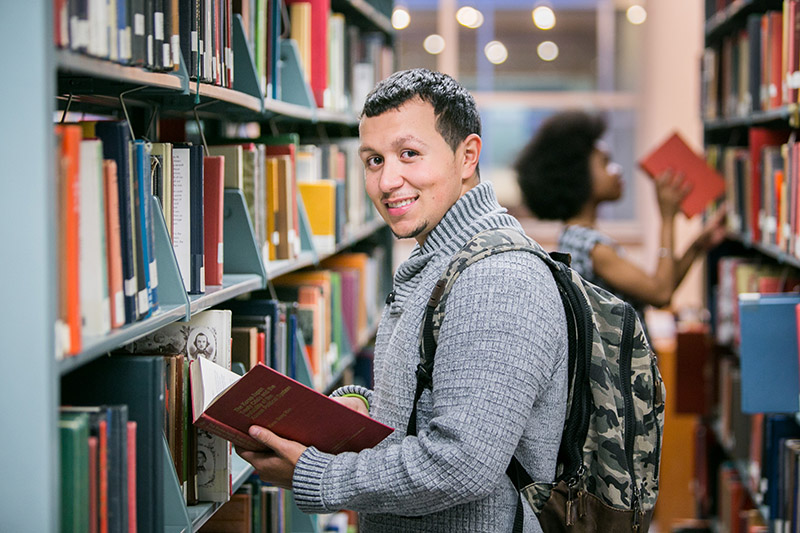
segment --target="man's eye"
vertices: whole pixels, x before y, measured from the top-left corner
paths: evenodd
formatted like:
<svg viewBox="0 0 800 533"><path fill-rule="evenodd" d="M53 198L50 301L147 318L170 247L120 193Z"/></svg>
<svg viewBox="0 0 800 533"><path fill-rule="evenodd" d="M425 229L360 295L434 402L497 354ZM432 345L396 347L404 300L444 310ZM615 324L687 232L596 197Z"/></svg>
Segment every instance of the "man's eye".
<svg viewBox="0 0 800 533"><path fill-rule="evenodd" d="M403 150L400 155L404 158L409 158L418 155L417 151L411 150Z"/></svg>
<svg viewBox="0 0 800 533"><path fill-rule="evenodd" d="M367 166L371 166L370 167L378 165L382 162L382 158L378 156L372 156L366 159Z"/></svg>

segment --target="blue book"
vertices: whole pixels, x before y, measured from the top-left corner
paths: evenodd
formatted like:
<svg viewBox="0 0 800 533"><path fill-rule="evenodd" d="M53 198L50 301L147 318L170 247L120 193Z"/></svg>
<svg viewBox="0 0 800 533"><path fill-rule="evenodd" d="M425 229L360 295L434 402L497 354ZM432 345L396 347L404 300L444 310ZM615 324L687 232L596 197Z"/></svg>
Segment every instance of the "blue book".
<svg viewBox="0 0 800 533"><path fill-rule="evenodd" d="M764 502L769 508L769 517L774 518L782 518L782 501L784 497L781 491L781 480L784 475L781 454L785 439L794 438L800 436L800 429L793 415L770 415L764 417L763 439L761 464L762 468L762 484L765 488L764 495Z"/></svg>
<svg viewBox="0 0 800 533"><path fill-rule="evenodd" d="M190 223L191 227L190 242L191 255L190 294L205 294L205 276L204 263L205 259L204 246L204 204L203 200L204 182L204 154L202 145L190 145Z"/></svg>
<svg viewBox="0 0 800 533"><path fill-rule="evenodd" d="M741 339L740 346L742 408L743 413L794 413L800 410L798 398L800 394L800 371L798 363L798 352L796 306L800 303L800 294L766 294L746 293L739 296L739 312Z"/></svg>
<svg viewBox="0 0 800 533"><path fill-rule="evenodd" d="M118 205L120 224L120 235L122 263L125 323L132 323L139 318L136 305L137 283L137 273L134 248L135 240L133 228L134 217L132 212L133 198L133 184L131 172L129 145L131 139L128 124L124 121L100 121L95 124L95 134L103 143L103 158L116 161L118 176Z"/></svg>
<svg viewBox="0 0 800 533"><path fill-rule="evenodd" d="M117 8L117 33L119 56L119 62L123 64L128 64L131 60L131 25L129 19L127 0L116 0Z"/></svg>
<svg viewBox="0 0 800 533"><path fill-rule="evenodd" d="M151 275L151 256L152 250L149 233L153 223L147 224L150 214L151 192L149 153L145 141L137 140L133 143L134 170L136 185L136 199L135 203L136 215L136 226L135 230L137 247L137 263L140 269L139 291L137 297L137 303L141 317L150 316L153 303Z"/></svg>

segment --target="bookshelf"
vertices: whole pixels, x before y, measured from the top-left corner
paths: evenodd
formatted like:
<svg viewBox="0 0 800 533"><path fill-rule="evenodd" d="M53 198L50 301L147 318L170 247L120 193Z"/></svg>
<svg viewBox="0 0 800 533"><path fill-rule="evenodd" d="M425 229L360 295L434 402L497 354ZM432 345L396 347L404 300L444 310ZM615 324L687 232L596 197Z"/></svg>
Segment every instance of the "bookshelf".
<svg viewBox="0 0 800 533"><path fill-rule="evenodd" d="M0 145L9 192L0 201L5 248L0 271L7 281L4 305L0 307L5 348L0 360L0 398L7 407L1 419L6 437L0 466L12 482L0 489L0 531L56 531L60 529L60 474L58 416L62 378L104 357L107 353L174 322L182 321L228 300L262 289L279 275L316 265L327 256L307 248L299 257L276 265L264 259L255 238L243 193L227 189L224 198L225 273L222 284L199 295L187 295L159 203L153 198L153 231L159 283L159 309L149 317L95 337L85 337L79 354L58 360L55 327L59 286L57 198L54 186L55 166L54 118L65 110L122 118L123 101L135 129L140 133L153 115L191 120L198 116L207 124L237 122L278 123L282 131L301 130L312 123L316 132L330 128L330 137L357 135L355 114L328 110L301 103L266 98L261 94L251 52L245 44L242 24L236 19L232 25L236 75L233 88L191 82L183 61L174 72L150 72L53 46L54 9L52 0L33 0L4 6L0 24L0 43L8 50L24 49L24 53L6 53L0 62L5 72L14 73L3 92L0 113L8 127ZM197 531L214 513L221 504L184 505L174 468L164 468L164 531ZM385 247L384 272L391 273L391 234L380 220L372 220L342 236L333 255L362 246ZM390 19L366 0L335 0L331 6L361 28L385 33L388 45L392 43ZM233 455L234 488L240 486L249 476L253 468ZM295 516L293 531L316 531L316 524ZM342 361L342 368L354 363L352 352ZM172 461L164 440L164 465ZM286 95L294 92L287 76Z"/></svg>
<svg viewBox="0 0 800 533"><path fill-rule="evenodd" d="M698 413L698 427L713 438L700 446L697 459L706 469L715 464L717 470L694 473L698 493L716 495L710 510L698 502L699 518L714 518L716 531L739 527L740 511L749 510L748 531L780 531L791 519L791 507L797 508L797 496L783 486L790 453L778 437L800 435L794 423L800 406L789 397L787 404L795 407L778 411L765 407L768 398L758 395L752 383L762 372L753 372L753 362L780 372L798 361L793 296L772 294L798 291L794 282L800 271L800 242L798 238L798 170L795 153L800 111L793 75L797 70L799 35L794 31L800 18L798 2L774 0L738 0L726 2L707 2L701 102L706 150L710 160L726 178L726 200L731 208L726 241L709 253L706 268L706 297L711 317L712 345L707 373L697 384L714 391L713 405ZM770 400L793 395L780 387L769 391ZM768 310L784 297L786 311ZM767 339L754 343L758 330L769 331ZM785 321L778 332L770 328L783 317ZM780 347L767 346L775 341Z"/></svg>

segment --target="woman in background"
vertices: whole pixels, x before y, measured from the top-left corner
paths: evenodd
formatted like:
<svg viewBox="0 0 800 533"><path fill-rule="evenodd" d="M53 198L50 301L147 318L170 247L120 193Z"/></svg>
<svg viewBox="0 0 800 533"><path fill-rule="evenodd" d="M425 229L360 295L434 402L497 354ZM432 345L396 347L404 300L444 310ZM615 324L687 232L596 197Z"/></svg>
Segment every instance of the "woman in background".
<svg viewBox="0 0 800 533"><path fill-rule="evenodd" d="M573 268L585 279L611 292L632 304L642 318L644 305L659 307L668 305L675 290L683 279L693 262L711 248L721 242L725 234L723 210L711 220L684 253L677 257L674 251L674 222L681 202L690 189L681 176L668 172L656 177L655 182L661 224L657 266L654 273L647 272L627 258L618 243L596 229L598 205L618 200L622 194L621 166L613 162L607 146L601 139L607 127L603 117L580 111L565 111L547 119L520 154L514 166L525 204L536 217L547 220L559 220L565 224L559 238L557 250L571 254Z"/></svg>

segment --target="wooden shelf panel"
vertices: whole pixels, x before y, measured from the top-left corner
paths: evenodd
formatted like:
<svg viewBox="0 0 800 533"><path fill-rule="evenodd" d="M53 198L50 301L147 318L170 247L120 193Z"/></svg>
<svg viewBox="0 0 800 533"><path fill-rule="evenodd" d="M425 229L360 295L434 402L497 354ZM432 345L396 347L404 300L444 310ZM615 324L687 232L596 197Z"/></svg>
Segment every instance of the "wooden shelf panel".
<svg viewBox="0 0 800 533"><path fill-rule="evenodd" d="M126 66L110 61L73 52L69 50L59 49L55 53L57 69L62 73L78 75L125 83L136 86L144 86L167 89L180 92L184 92L184 80L176 74L171 73L151 72L138 67Z"/></svg>
<svg viewBox="0 0 800 533"><path fill-rule="evenodd" d="M264 100L264 110L268 118L282 118L300 120L311 121L315 121L315 109L270 98Z"/></svg>
<svg viewBox="0 0 800 533"><path fill-rule="evenodd" d="M199 83L199 94L202 99L207 99L200 104L227 103L255 113L261 113L262 109L262 102L256 97L229 88L203 83ZM198 94L198 85L195 81L189 84L189 92L192 94Z"/></svg>

